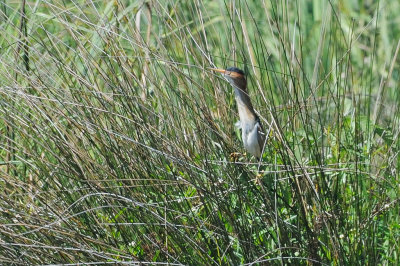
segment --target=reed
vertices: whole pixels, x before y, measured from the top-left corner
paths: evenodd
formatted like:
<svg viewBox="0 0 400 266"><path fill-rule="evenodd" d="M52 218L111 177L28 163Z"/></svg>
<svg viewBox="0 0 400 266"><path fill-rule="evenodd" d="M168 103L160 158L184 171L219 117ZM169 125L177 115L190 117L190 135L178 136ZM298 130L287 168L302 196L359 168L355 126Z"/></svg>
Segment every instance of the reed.
<svg viewBox="0 0 400 266"><path fill-rule="evenodd" d="M398 65L400 4L395 1L156 1L37 1L0 1L0 117L0 264L29 264L153 264L186 265L318 264L348 265L363 264L399 265L399 131L399 69ZM246 154L234 123L237 119L234 96L228 83L208 68L238 66L248 72L249 94L269 136L261 164Z"/></svg>

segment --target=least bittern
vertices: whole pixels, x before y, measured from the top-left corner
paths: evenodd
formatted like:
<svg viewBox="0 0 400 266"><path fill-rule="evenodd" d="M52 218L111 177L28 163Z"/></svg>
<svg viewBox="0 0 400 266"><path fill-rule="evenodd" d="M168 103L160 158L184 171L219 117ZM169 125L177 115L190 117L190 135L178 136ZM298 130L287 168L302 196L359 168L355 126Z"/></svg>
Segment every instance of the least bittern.
<svg viewBox="0 0 400 266"><path fill-rule="evenodd" d="M245 149L252 155L259 159L262 154L265 141L265 135L262 128L259 118L255 112L249 96L247 90L247 81L245 75L243 71L235 67L230 67L225 70L223 69L210 69L212 70L221 73L230 83L234 89L236 102L237 104L240 121L239 122L239 126L242 132L242 138Z"/></svg>

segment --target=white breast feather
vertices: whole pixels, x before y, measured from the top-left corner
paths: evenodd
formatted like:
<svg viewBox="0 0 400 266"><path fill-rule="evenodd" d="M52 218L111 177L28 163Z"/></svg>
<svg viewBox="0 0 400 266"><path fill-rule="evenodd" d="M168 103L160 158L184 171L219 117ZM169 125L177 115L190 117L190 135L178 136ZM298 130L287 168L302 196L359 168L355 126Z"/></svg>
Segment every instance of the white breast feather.
<svg viewBox="0 0 400 266"><path fill-rule="evenodd" d="M243 125L245 123L242 123L242 136L243 141L245 149L251 154L254 156L259 158L261 156L261 152L260 147L258 141L258 137L259 131L258 133L259 124L257 121L256 123L248 124Z"/></svg>

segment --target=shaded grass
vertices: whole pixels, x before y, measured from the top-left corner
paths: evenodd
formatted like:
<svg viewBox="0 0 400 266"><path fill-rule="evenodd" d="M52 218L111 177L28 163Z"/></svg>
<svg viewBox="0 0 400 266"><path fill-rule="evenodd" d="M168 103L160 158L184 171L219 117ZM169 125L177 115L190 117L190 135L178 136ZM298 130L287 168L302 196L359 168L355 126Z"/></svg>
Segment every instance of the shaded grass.
<svg viewBox="0 0 400 266"><path fill-rule="evenodd" d="M335 2L302 1L286 4L274 2L251 3L246 1L162 2L66 2L60 1L28 2L22 4L1 2L3 38L0 43L3 52L0 58L1 106L1 188L1 261L22 264L141 262L167 264L231 264L272 263L393 264L398 263L398 196L399 108L397 54L398 30L389 26L400 18L395 13L398 3L369 4L361 1ZM269 137L262 161L258 163L248 156L231 157L232 152L243 152L239 134L233 125L237 117L232 91L226 81L208 71L208 67L232 65L244 68L249 75L249 91Z"/></svg>

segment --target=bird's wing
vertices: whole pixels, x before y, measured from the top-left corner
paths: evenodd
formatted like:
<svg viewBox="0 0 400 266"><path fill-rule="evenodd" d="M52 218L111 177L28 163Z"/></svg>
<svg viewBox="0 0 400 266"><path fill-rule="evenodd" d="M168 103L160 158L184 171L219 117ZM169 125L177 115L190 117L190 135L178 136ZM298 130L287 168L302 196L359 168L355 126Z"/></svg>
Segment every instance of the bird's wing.
<svg viewBox="0 0 400 266"><path fill-rule="evenodd" d="M261 124L259 120L257 121L258 131L258 142L260 149L260 153L262 154L266 140L266 136L263 129Z"/></svg>

